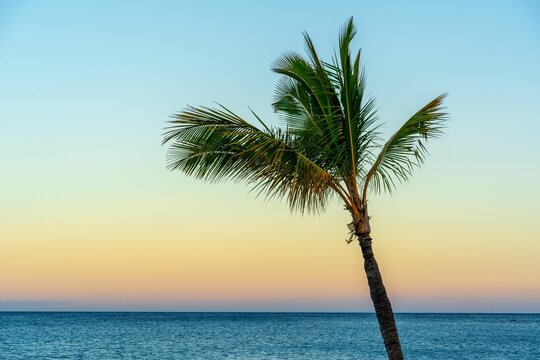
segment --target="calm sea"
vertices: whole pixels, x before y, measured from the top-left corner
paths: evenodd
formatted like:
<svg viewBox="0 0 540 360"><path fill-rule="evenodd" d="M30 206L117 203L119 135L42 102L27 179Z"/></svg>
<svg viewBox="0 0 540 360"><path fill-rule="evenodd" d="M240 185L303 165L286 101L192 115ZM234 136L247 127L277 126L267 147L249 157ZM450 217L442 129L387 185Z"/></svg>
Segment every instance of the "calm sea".
<svg viewBox="0 0 540 360"><path fill-rule="evenodd" d="M146 313L0 312L0 359L249 359L386 359L374 314L357 313ZM397 320L405 354L408 359L536 359L540 359L540 314L397 314Z"/></svg>

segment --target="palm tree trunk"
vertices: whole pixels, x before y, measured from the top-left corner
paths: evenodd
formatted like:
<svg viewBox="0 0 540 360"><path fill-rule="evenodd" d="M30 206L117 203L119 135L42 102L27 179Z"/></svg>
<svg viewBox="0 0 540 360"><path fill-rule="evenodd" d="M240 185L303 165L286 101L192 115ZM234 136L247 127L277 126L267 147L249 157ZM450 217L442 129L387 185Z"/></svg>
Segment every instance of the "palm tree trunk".
<svg viewBox="0 0 540 360"><path fill-rule="evenodd" d="M373 253L370 234L357 234L364 260L364 267L367 277L372 301L374 306L380 329L385 345L389 360L403 360L404 358L402 351L390 301L383 283L382 277Z"/></svg>

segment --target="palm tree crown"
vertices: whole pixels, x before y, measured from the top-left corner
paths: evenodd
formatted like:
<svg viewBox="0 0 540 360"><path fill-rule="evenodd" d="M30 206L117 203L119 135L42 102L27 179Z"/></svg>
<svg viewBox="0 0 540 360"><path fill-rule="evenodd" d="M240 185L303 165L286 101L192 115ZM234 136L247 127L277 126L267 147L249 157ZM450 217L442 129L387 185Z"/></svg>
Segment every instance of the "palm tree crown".
<svg viewBox="0 0 540 360"><path fill-rule="evenodd" d="M294 52L284 53L273 65L272 70L282 76L276 87L273 109L283 120L284 127L269 127L253 112L254 117L260 126L255 126L221 105L215 108L190 107L174 115L164 134L163 143L171 143L168 153L168 167L207 181L219 181L226 178L248 182L259 192L271 197L285 197L292 210L314 212L323 211L331 197L337 195L356 220L367 200L367 192L370 188L377 192L391 191L397 183L408 179L414 168L421 165L426 155L425 140L440 136L447 116L443 111L442 102L446 94L438 96L409 118L385 144L381 144L374 99L365 93L366 77L361 65L361 52L351 54L350 45L356 33L352 17L340 31L338 50L330 63L320 59L308 34L304 33L307 52L306 58Z"/></svg>

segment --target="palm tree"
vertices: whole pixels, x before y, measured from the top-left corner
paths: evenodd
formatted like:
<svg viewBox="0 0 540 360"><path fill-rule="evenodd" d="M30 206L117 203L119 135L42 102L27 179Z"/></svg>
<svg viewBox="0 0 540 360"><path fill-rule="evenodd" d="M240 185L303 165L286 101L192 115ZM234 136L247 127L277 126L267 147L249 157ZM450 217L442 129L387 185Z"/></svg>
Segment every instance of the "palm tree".
<svg viewBox="0 0 540 360"><path fill-rule="evenodd" d="M408 180L414 168L422 164L427 154L426 140L441 136L446 115L443 111L442 102L446 94L437 97L409 118L385 144L381 144L374 99L365 93L366 76L360 64L360 50L353 56L348 48L356 33L351 17L340 31L338 50L330 63L320 59L308 34L304 33L308 58L293 52L284 53L273 65L272 71L283 75L276 87L273 109L284 121L283 128L266 125L253 111L254 118L261 126L256 126L219 104L215 108L201 107L189 107L173 116L163 136L163 143L170 143L167 159L169 169L182 171L187 175L212 182L228 179L243 181L268 197L285 198L291 209L301 212L317 213L323 211L332 198L340 199L352 217L349 242L356 236L361 249L371 297L389 359L403 359L393 312L373 251L367 203L368 189L373 192L392 191L397 183Z"/></svg>

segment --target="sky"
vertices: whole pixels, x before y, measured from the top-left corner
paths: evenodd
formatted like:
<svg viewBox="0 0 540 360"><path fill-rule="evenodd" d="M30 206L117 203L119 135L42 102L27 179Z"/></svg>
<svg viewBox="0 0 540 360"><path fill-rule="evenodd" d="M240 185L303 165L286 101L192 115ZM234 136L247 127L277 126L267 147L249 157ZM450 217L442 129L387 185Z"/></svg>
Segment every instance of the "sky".
<svg viewBox="0 0 540 360"><path fill-rule="evenodd" d="M291 214L284 201L258 199L245 185L234 183L209 184L166 170L161 135L170 115L189 105L211 105L217 101L250 120L249 106L271 125L279 123L270 106L278 76L270 71L271 63L286 50L304 51L301 31L308 31L322 57L329 59L336 47L339 28L352 15L359 29L353 47L361 48L370 92L376 99L384 136L390 136L410 115L444 91L450 93L446 103L450 118L444 138L429 143L430 155L424 167L392 195L370 195L373 247L395 310L399 312L540 312L540 151L537 144L540 131L540 4L535 1L380 1L282 1L264 2L242 1L157 2L129 1L0 1L0 310L294 311L373 311L358 245L346 245L348 216L337 199L324 214L314 216Z"/></svg>

